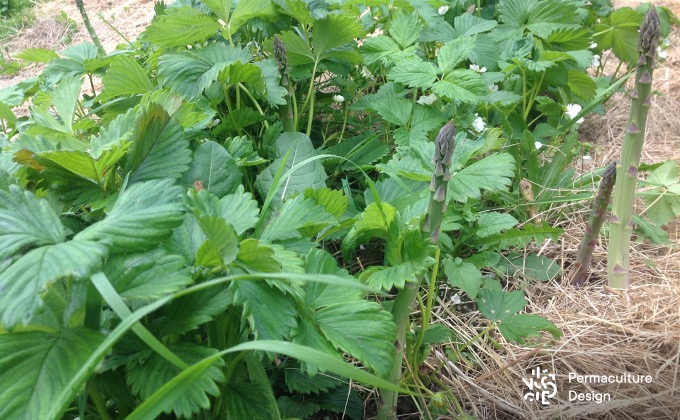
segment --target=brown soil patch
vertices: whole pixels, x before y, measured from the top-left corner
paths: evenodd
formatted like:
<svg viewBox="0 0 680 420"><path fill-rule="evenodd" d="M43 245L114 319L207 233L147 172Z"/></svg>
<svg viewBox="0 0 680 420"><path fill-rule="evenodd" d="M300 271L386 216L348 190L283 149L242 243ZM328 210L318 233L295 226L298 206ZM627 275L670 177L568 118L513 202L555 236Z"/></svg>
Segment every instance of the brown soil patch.
<svg viewBox="0 0 680 420"><path fill-rule="evenodd" d="M89 19L107 52L114 50L118 44L126 44L125 40L108 25L104 21L102 17L118 31L128 39L134 41L137 37L152 20L154 12L154 0L83 0ZM56 0L37 5L34 12L36 17L35 21L31 26L24 29L5 46L12 55L26 48L45 48L60 51L67 47L60 40L68 31L67 26L58 20L62 11L77 23L77 32L73 34L70 45L74 45L91 40L73 0ZM11 86L22 80L39 74L44 66L32 65L11 76L0 76L0 88Z"/></svg>

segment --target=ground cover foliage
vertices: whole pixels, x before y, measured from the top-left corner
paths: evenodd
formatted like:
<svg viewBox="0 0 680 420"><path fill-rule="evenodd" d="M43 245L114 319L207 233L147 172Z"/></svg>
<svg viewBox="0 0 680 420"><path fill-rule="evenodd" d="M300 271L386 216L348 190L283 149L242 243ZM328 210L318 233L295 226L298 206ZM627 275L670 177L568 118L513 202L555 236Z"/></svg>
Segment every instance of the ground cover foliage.
<svg viewBox="0 0 680 420"><path fill-rule="evenodd" d="M578 199L557 192L585 186L603 171L576 178L569 165L581 151L577 130L579 118L602 105L629 77L622 67L607 75L599 63L593 77L588 72L596 55L614 54L623 63L636 63L637 30L646 8L613 10L606 2L548 1L452 2L345 2L185 0L171 5L157 4L155 20L137 40L102 57L91 43L73 45L61 53L33 48L18 54L18 64L47 63L41 75L0 91L0 117L4 129L0 159L0 378L8 387L0 399L0 417L149 417L163 413L188 418L302 418L335 411L359 419L365 414L362 397L347 379L392 392L419 395L412 402L422 414L462 415L457 397L417 371L434 344L447 343L451 362L465 362L466 342L457 339L456 331L431 323L432 291L443 281L477 306L488 322L474 339L493 341L496 330L509 342L523 343L560 338L561 332L548 320L522 311L527 303L523 291L509 288L505 278L521 271L526 281L547 281L561 275L561 268L545 255L519 253L526 244L560 236L555 220L542 220L536 215L555 202ZM457 130L440 230L434 246L422 229L431 196L430 181L436 174L434 136L451 119ZM421 316L408 331L405 352L408 369L402 380L390 381L396 333L391 296L412 285L423 286L423 297L416 297ZM653 166L646 182L659 186L646 192L653 221L668 223L678 215L677 163ZM360 248L367 248L380 262L358 268L353 262ZM659 227L642 218L641 231L653 240L664 240ZM11 109L31 101L30 117L17 117ZM667 35L673 16L660 8L662 30Z"/></svg>

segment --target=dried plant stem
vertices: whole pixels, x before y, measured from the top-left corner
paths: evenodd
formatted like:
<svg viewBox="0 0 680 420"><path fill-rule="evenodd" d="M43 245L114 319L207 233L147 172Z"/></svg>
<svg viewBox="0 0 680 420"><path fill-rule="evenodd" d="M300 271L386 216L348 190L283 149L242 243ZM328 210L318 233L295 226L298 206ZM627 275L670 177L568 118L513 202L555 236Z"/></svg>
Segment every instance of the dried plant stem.
<svg viewBox="0 0 680 420"><path fill-rule="evenodd" d="M630 269L629 265L633 207L639 165L643 144L648 112L651 106L652 73L654 68L656 52L660 37L659 20L655 7L651 6L641 26L638 45L639 55L635 85L631 97L631 106L623 148L621 162L617 167L617 181L614 189L608 257L608 286L617 289L627 289L630 284Z"/></svg>
<svg viewBox="0 0 680 420"><path fill-rule="evenodd" d="M606 167L600 182L597 194L594 200L590 218L577 254L576 260L572 268L569 279L570 283L576 286L582 286L587 278L590 264L597 240L606 215L612 192L616 178L616 162L613 162Z"/></svg>

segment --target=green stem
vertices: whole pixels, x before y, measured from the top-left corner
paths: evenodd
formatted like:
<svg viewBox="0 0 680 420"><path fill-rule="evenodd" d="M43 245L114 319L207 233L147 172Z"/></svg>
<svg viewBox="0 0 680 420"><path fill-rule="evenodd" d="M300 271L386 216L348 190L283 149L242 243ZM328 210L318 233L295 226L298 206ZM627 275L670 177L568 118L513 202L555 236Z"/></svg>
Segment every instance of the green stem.
<svg viewBox="0 0 680 420"><path fill-rule="evenodd" d="M101 304L102 300L101 296L92 282L89 282L87 289L86 304L84 324L87 327L99 331L101 324Z"/></svg>
<svg viewBox="0 0 680 420"><path fill-rule="evenodd" d="M90 36L100 55L105 56L106 52L89 19L87 14L82 0L75 0L76 5L80 13L83 20L85 26Z"/></svg>
<svg viewBox="0 0 680 420"><path fill-rule="evenodd" d="M570 283L576 286L582 286L587 278L590 263L601 228L605 218L611 195L616 179L616 163L612 162L605 170L600 182L597 195L594 200L589 222L586 228L583 239L579 247L578 253L570 274Z"/></svg>
<svg viewBox="0 0 680 420"><path fill-rule="evenodd" d="M105 401L98 388L94 382L94 378L90 378L87 383L87 390L90 398L94 404L99 416L103 420L112 420L108 413L107 413Z"/></svg>
<svg viewBox="0 0 680 420"><path fill-rule="evenodd" d="M385 379L396 384L400 383L402 374L402 361L406 345L406 335L410 326L409 318L413 304L418 294L419 288L422 281L422 276L419 276L416 282L410 282L406 284L404 288L399 291L393 305L392 314L397 327L397 337L395 343L395 350L393 358L392 368ZM396 419L396 405L398 396L398 392L381 388L379 397L377 418L380 420Z"/></svg>
<svg viewBox="0 0 680 420"><path fill-rule="evenodd" d="M427 299L424 310L422 311L421 322L421 327L414 346L413 356L411 359L411 365L414 366L417 362L416 358L424 340L425 333L431 321L431 319L434 297L437 292L436 285L436 280L438 275L440 255L441 251L438 246L435 253L435 264L430 277Z"/></svg>
<svg viewBox="0 0 680 420"><path fill-rule="evenodd" d="M610 287L617 289L627 289L630 285L630 267L629 267L633 209L639 164L643 145L648 112L651 106L652 77L655 61L656 50L660 36L659 19L654 6L651 6L641 26L638 47L640 54L637 67L636 81L631 96L631 106L623 148L621 162L617 167L616 182L614 189L609 241L608 264L608 283Z"/></svg>
<svg viewBox="0 0 680 420"><path fill-rule="evenodd" d="M307 99L309 102L309 111L307 127L306 133L309 138L311 134L312 125L314 113L315 100L314 89L315 83L314 85L314 80L318 65L318 61L315 61L312 73L312 77L310 81L310 86Z"/></svg>

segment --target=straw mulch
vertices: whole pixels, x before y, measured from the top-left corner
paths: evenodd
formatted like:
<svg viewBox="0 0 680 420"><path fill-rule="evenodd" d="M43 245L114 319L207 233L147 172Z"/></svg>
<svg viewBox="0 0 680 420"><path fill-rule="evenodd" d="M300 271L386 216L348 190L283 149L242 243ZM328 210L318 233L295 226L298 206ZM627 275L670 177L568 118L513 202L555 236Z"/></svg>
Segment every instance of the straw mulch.
<svg viewBox="0 0 680 420"><path fill-rule="evenodd" d="M500 335L494 336L503 346L500 350L487 341L478 341L468 348L468 363L451 363L442 349L435 352L429 363L431 369L440 372L444 382L454 393L467 413L482 419L680 419L680 222L664 227L673 245L654 245L635 238L631 254L631 288L625 292L606 289L607 234L602 235L593 258L589 284L581 290L568 286L562 278L548 283L516 283L509 287L524 289L530 303L526 311L545 317L561 329L565 336L554 342L546 336L540 345L522 346L507 344ZM680 160L680 31L675 27L666 59L655 72L654 87L659 93L650 112L642 162L654 163L672 159ZM577 170L589 171L619 158L629 109L629 97L618 94L607 103L607 115L588 118L580 129L581 140L592 143L592 165ZM558 225L566 231L557 243L549 242L536 245L535 249L557 261L567 271L574 258L589 216L589 209L584 203L573 203L559 209L568 218ZM465 342L475 336L485 322L478 312L462 314L450 300L441 300L433 321L443 323L459 333L459 341ZM529 390L523 379L529 381L535 367L555 374L557 393L546 406L523 398ZM569 382L570 373L577 375L651 375L651 383L578 383L575 377ZM570 401L575 393L590 394L592 401ZM609 393L610 400L597 403L595 394ZM680 13L680 0L665 4ZM646 207L640 201L635 209L639 215ZM616 6L635 4L631 1Z"/></svg>

